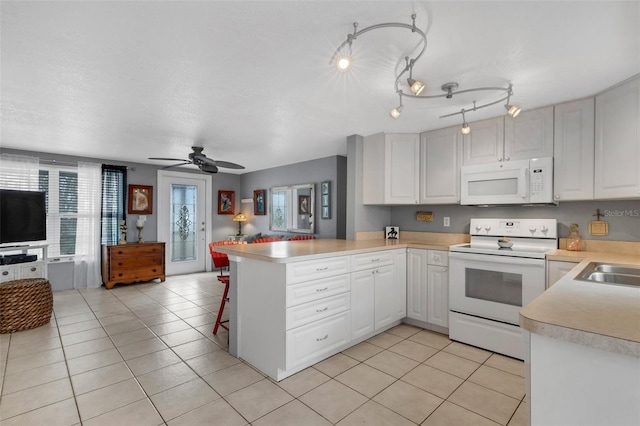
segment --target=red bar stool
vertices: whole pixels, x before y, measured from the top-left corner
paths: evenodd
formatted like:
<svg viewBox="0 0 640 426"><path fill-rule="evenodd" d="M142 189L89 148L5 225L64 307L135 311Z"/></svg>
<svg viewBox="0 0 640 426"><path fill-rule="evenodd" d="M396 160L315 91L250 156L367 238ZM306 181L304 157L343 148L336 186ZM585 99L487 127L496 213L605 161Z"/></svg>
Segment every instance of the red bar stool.
<svg viewBox="0 0 640 426"><path fill-rule="evenodd" d="M228 323L230 320L221 320L224 308L228 299L228 295L230 279L229 275L223 275L223 268L229 268L229 260L226 254L214 251L214 247L217 245L228 245L229 243L225 241L221 242L213 242L209 244L210 253L215 267L220 269L220 274L217 278L219 282L223 283L225 286L218 314L213 330L213 334L216 335L218 331L219 327L221 327L228 331L230 329L223 323Z"/></svg>

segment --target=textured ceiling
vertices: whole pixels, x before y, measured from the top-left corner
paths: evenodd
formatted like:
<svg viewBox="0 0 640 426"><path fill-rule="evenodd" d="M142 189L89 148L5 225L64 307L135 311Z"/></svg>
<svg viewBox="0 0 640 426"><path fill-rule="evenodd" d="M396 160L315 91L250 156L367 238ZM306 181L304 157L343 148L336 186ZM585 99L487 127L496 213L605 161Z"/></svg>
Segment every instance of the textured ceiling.
<svg viewBox="0 0 640 426"><path fill-rule="evenodd" d="M640 72L640 2L486 1L457 2L349 1L210 1L0 2L1 21L0 86L2 147L147 163L166 164L147 160L151 156L185 158L193 145L203 146L208 157L243 164L250 171L345 153L348 134L368 135L378 132L416 132L460 124L460 116L441 120L438 116L470 106L471 101L492 98L484 94L434 101L405 99L403 115L395 121L387 113L399 102L393 88L396 70L404 65L403 56L414 51L419 37L403 29L383 29L362 35L352 46L357 63L351 73L338 73L328 60L357 20L361 28L382 22L410 22L410 14L417 13L417 25L428 33L427 51L414 70L414 77L425 80L430 93L439 93L443 82L457 81L462 89L478 86L514 84L513 102L529 109L592 95ZM504 107L497 105L467 115L468 121L500 115Z"/></svg>

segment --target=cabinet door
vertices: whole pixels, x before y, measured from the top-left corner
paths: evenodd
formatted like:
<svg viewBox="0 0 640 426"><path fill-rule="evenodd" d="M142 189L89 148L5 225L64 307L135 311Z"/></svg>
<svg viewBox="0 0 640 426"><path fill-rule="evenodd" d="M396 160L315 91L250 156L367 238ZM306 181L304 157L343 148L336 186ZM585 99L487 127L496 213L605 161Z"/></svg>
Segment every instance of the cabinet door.
<svg viewBox="0 0 640 426"><path fill-rule="evenodd" d="M355 339L374 331L375 287L375 269L351 273L351 338Z"/></svg>
<svg viewBox="0 0 640 426"><path fill-rule="evenodd" d="M448 298L448 268L446 267L429 265L427 268L427 277L428 289L427 300L428 304L427 313L427 322L446 328L448 328L449 303Z"/></svg>
<svg viewBox="0 0 640 426"><path fill-rule="evenodd" d="M460 141L458 137L460 127L452 127L444 129L421 133L420 158L420 204L450 204L460 202L460 174L461 156Z"/></svg>
<svg viewBox="0 0 640 426"><path fill-rule="evenodd" d="M406 317L406 285L407 271L406 267L407 261L407 253L405 249L394 251L394 258L395 274L394 279L393 302L394 300L393 321L400 320Z"/></svg>
<svg viewBox="0 0 640 426"><path fill-rule="evenodd" d="M384 170L385 182L384 186L385 204L417 204L419 197L419 191L420 143L418 134L389 134L385 136L385 166Z"/></svg>
<svg viewBox="0 0 640 426"><path fill-rule="evenodd" d="M375 330L392 323L395 319L395 295L396 267L393 265L375 269L375 311Z"/></svg>
<svg viewBox="0 0 640 426"><path fill-rule="evenodd" d="M640 197L640 77L636 77L596 97L595 154L595 174L594 199L625 198Z"/></svg>
<svg viewBox="0 0 640 426"><path fill-rule="evenodd" d="M463 161L463 165L467 165L491 163L502 161L503 157L504 139L504 117L500 117L470 123L471 133L467 135L462 135L459 131L457 135L462 141Z"/></svg>
<svg viewBox="0 0 640 426"><path fill-rule="evenodd" d="M555 106L554 143L554 199L559 201L570 200L588 200L593 199L594 165L594 99L590 98Z"/></svg>
<svg viewBox="0 0 640 426"><path fill-rule="evenodd" d="M385 178L384 174L385 166L385 134L379 133L363 138L362 155L363 160L362 167L362 180L363 204L367 204L380 205L384 204L384 190Z"/></svg>
<svg viewBox="0 0 640 426"><path fill-rule="evenodd" d="M407 254L407 317L417 320L427 322L427 250L417 249L408 249Z"/></svg>
<svg viewBox="0 0 640 426"><path fill-rule="evenodd" d="M550 106L534 110L524 111L515 118L507 116L505 120L504 150L505 154L504 159L505 161L526 159L553 156L554 110L553 106Z"/></svg>

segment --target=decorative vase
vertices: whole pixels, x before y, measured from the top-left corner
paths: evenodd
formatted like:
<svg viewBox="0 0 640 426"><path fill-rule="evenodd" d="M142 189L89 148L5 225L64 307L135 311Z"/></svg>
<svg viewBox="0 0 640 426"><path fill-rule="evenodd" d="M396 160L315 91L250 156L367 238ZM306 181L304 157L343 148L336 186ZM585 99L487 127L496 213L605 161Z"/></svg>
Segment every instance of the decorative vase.
<svg viewBox="0 0 640 426"><path fill-rule="evenodd" d="M139 225L137 226L138 232L138 243L142 243L144 242L142 236L142 234L143 226L139 226Z"/></svg>

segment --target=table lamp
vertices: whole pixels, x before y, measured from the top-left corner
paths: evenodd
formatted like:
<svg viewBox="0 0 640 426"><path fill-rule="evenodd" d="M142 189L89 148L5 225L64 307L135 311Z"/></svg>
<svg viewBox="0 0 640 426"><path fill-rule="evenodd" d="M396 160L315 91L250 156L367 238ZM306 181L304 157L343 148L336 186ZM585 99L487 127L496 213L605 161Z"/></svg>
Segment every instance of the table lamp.
<svg viewBox="0 0 640 426"><path fill-rule="evenodd" d="M238 213L233 217L233 221L236 222L238 222L238 234L236 235L240 236L242 235L241 230L241 228L242 222L246 222L248 220L247 216L242 213Z"/></svg>

